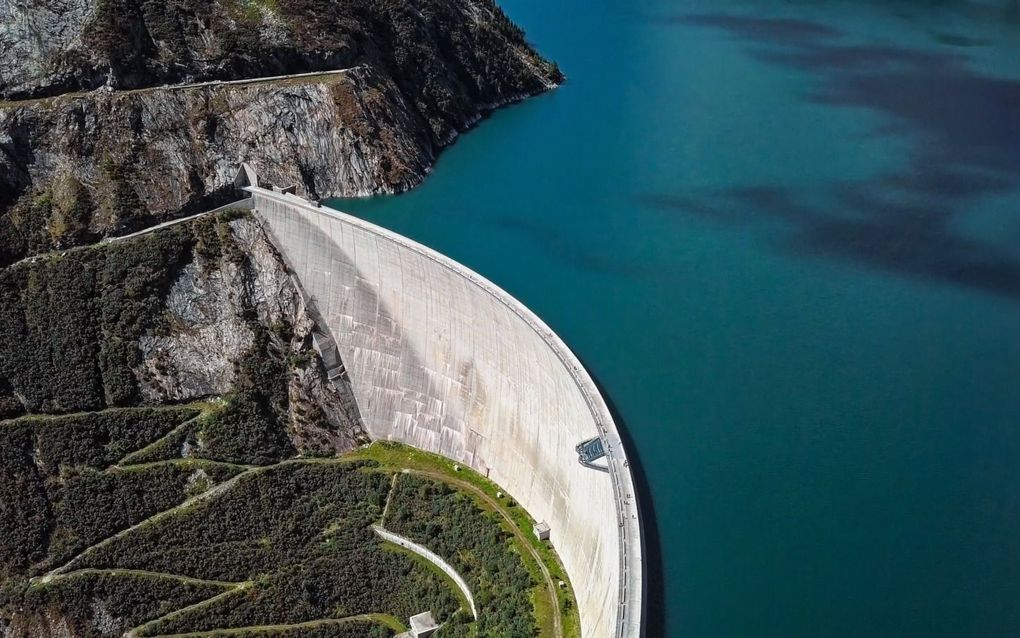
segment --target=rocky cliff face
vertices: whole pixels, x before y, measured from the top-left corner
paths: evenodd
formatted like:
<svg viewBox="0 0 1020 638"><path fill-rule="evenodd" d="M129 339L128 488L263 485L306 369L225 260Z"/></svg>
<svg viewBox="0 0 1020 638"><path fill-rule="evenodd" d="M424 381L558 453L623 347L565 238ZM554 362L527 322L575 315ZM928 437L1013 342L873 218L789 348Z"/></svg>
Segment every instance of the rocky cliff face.
<svg viewBox="0 0 1020 638"><path fill-rule="evenodd" d="M82 36L96 3L91 0L0 0L0 93L6 95L32 92L31 86L38 90L44 87L62 84L61 72L55 68L65 53L84 44Z"/></svg>
<svg viewBox="0 0 1020 638"><path fill-rule="evenodd" d="M314 323L275 249L254 217L230 213L209 216L115 243L42 258L0 270L0 419L26 414L70 413L228 397L228 405L258 407L266 423L290 449L311 454L343 452L364 438L352 392L343 382L331 383L312 343Z"/></svg>
<svg viewBox="0 0 1020 638"><path fill-rule="evenodd" d="M490 0L347 0L338 3L315 0L179 0L173 3L139 0L0 0L0 41L8 45L0 51L0 96L15 98L47 96L108 85L117 90L210 80L229 80L370 65L390 75L436 129L454 129L481 104L496 102L509 96L540 90L550 70L525 44L522 34Z"/></svg>
<svg viewBox="0 0 1020 638"><path fill-rule="evenodd" d="M281 416L294 449L307 453L335 453L349 450L365 438L351 389L343 382L329 383L319 358L313 351L311 332L316 328L280 257L257 222L250 216L229 222L228 249L215 259L200 256L181 268L163 301L163 315L159 326L138 337L141 361L133 370L145 403L184 402L210 396L226 396L241 386L242 362L253 358L253 349L263 348L258 337L270 330L269 347L287 358L286 408Z"/></svg>
<svg viewBox="0 0 1020 638"><path fill-rule="evenodd" d="M247 161L274 184L296 185L311 196L353 196L405 190L421 181L439 149L491 108L549 88L561 79L557 70L530 50L519 31L490 0L356 0L322 3L305 0L260 0L166 3L135 0L52 0L34 3L0 0L0 97L0 161L0 266L33 254L127 232L163 219L209 208L232 197L230 186L238 162ZM160 86L167 82L235 79L340 69L349 71L278 81L185 88Z"/></svg>
<svg viewBox="0 0 1020 638"><path fill-rule="evenodd" d="M365 66L348 72L282 84L270 83L119 93L100 92L40 101L0 111L0 130L8 134L0 139L0 174L6 174L8 192L22 192L6 213L6 249L9 261L26 254L75 245L83 239L127 232L171 216L201 211L235 198L232 183L239 161L247 161L274 184L299 185L310 194L350 196L405 189L418 182L433 160L433 145L393 82Z"/></svg>

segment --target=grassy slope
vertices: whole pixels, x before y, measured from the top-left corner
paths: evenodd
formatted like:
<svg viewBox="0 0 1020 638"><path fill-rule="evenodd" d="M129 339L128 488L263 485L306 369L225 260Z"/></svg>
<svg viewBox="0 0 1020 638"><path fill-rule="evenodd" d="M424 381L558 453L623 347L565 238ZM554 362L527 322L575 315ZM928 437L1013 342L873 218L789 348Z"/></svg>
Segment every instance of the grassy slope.
<svg viewBox="0 0 1020 638"><path fill-rule="evenodd" d="M505 523L508 516L513 522L514 528L507 527L508 531L514 532L517 543L525 542L540 558L556 584L561 580L568 585L562 588L554 586L560 614L564 638L580 638L580 623L574 596L565 571L551 544L537 539L533 534L534 521L523 508L513 503L500 487L474 471L443 457L392 442L377 442L350 453L347 458L371 460L378 462L384 469L418 471L451 484L472 496L479 507L486 511L499 513ZM530 551L518 551L530 573L540 583L532 594L536 615L542 636L553 636L556 610L552 606L545 577ZM465 484L475 488L488 498L463 488Z"/></svg>

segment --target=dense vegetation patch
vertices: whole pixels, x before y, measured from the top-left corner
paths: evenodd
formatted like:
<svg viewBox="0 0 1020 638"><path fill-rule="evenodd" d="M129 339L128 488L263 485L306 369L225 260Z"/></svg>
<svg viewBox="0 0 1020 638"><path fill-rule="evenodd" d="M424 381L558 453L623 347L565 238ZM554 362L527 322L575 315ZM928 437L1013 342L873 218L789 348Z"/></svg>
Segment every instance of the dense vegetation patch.
<svg viewBox="0 0 1020 638"><path fill-rule="evenodd" d="M289 405L288 386L289 371L287 360L290 353L288 340L272 338L270 331L256 324L254 344L238 364L235 390L222 407L200 423L196 435L195 455L200 457L236 463L268 464L292 456L296 451L283 426L283 415L287 414Z"/></svg>
<svg viewBox="0 0 1020 638"><path fill-rule="evenodd" d="M130 451L157 439L198 412L187 408L129 409L52 418L34 417L0 423L0 539L0 574L26 575L34 562L59 560L99 538L186 498L189 478L197 469L184 467L147 468L143 471L123 472L122 478L111 480L112 474L101 472ZM219 470L212 469L212 481L224 478Z"/></svg>
<svg viewBox="0 0 1020 638"><path fill-rule="evenodd" d="M235 593L196 610L167 618L143 631L148 635L264 625L294 624L325 618L343 618L361 614L385 612L404 618L428 608L444 619L458 607L457 599L438 574L399 554L385 551L369 527L380 516L390 479L382 473L363 471L361 464L337 462L287 462L271 468L253 470L238 479L231 489L175 515L134 531L85 556L81 564L92 568L141 569L247 584Z"/></svg>
<svg viewBox="0 0 1020 638"><path fill-rule="evenodd" d="M119 635L146 621L225 592L224 585L183 580L155 575L100 573L83 572L42 585L26 586L19 592L0 593L0 605L5 602L22 605L34 611L16 621L15 631L45 633L50 627L54 618L69 629L72 635L82 638L105 638Z"/></svg>
<svg viewBox="0 0 1020 638"><path fill-rule="evenodd" d="M190 259L195 240L186 227L174 227L165 231L94 249L79 250L0 271L0 387L9 385L27 411L57 413L138 404L138 384L131 371L141 361L136 339L146 330L156 326L164 298L180 267Z"/></svg>
<svg viewBox="0 0 1020 638"><path fill-rule="evenodd" d="M179 425L199 415L201 410L190 407L120 409L55 417L30 417L9 421L5 426L9 428L26 428L32 431L36 445L36 463L51 474L55 474L64 467L73 469L82 466L103 470L129 453L159 439Z"/></svg>
<svg viewBox="0 0 1020 638"><path fill-rule="evenodd" d="M359 462L294 460L267 467L229 466L203 461L179 459L169 462L102 469L63 466L58 475L27 480L20 501L13 512L43 512L38 539L7 536L20 546L38 542L32 559L38 561L43 555L71 547L80 552L67 566L31 584L10 570L0 592L0 619L13 637L51 635L68 630L72 636L118 635L130 629L138 636L241 628L239 635L332 636L391 637L401 620L426 609L445 620L452 617L461 603L441 573L401 553L389 551L369 528L380 516L390 485L390 477ZM6 437L0 448L27 451L32 446L32 427L23 423L0 430ZM33 463L18 455L3 457L3 470L25 469ZM173 508L185 496L206 494L183 508ZM210 491L217 482L232 478L228 490ZM42 574L39 563L21 562L30 573ZM37 509L25 507L35 496ZM203 480L195 480L198 467Z"/></svg>
<svg viewBox="0 0 1020 638"><path fill-rule="evenodd" d="M61 485L51 490L55 524L50 541L50 564L58 564L85 548L158 513L170 509L188 498L230 478L239 472L237 468L191 462L185 463L134 468L113 472L99 472L87 469L64 478Z"/></svg>
<svg viewBox="0 0 1020 638"><path fill-rule="evenodd" d="M44 557L52 524L52 513L43 478L32 460L33 442L30 430L26 428L11 428L0 426L0 510L0 537L3 541L0 545L0 575L5 576L23 574L31 563Z"/></svg>
<svg viewBox="0 0 1020 638"><path fill-rule="evenodd" d="M105 430L123 431L132 415L151 423L154 409L123 409L111 414L19 419L0 428L3 472L24 472L9 500L16 516L41 511L38 524L6 529L20 546L38 545L33 555L21 560L21 571L9 571L0 596L0 622L7 622L13 638L55 634L47 623L58 617L74 636L119 635L129 629L138 636L208 632L213 635L320 637L331 636L391 636L409 616L430 609L444 625L438 635L449 638L462 636L528 638L538 635L531 595L535 585L507 530L473 500L444 484L410 474L394 475L371 461L294 458L266 466L179 458L135 465L135 455L119 437L82 436L75 418L94 425L121 415L123 422ZM429 547L452 564L466 579L478 605L479 619L474 622L449 580L431 565L383 543L371 530L390 500L384 525ZM194 417L195 409L170 408L162 425L130 440L148 451L209 417ZM38 465L32 455L38 440L66 432L75 445L51 445L56 450L110 446L127 455L118 460L105 453L62 453L55 456L68 462ZM66 565L29 586L25 576ZM182 507L174 506L195 494L202 496Z"/></svg>
<svg viewBox="0 0 1020 638"><path fill-rule="evenodd" d="M443 483L408 474L401 474L395 484L386 521L387 528L423 544L449 562L464 577L475 598L479 616L476 627L465 624L454 624L444 629L443 636L484 636L514 638L530 638L537 633L532 603L529 596L534 584L520 557L513 548L511 536L494 516L481 510L472 499Z"/></svg>

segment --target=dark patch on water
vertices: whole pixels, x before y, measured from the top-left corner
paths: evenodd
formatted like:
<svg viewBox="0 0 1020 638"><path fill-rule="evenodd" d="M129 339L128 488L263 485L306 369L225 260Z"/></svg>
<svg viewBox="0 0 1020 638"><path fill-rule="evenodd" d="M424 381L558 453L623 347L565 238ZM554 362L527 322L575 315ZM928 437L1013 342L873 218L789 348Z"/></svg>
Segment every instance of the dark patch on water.
<svg viewBox="0 0 1020 638"><path fill-rule="evenodd" d="M497 225L521 236L539 245L547 254L554 255L569 267L585 272L592 272L631 279L651 277L655 274L653 269L625 260L617 253L602 251L593 246L581 244L578 237L564 235L554 227L535 218L512 216L505 216L495 220Z"/></svg>
<svg viewBox="0 0 1020 638"><path fill-rule="evenodd" d="M1020 300L1020 251L994 237L983 238L962 232L961 222L983 198L1010 193L1020 188L1020 81L986 75L969 68L961 54L924 51L888 44L847 44L831 26L798 20L777 20L713 14L675 18L676 24L723 29L748 42L748 53L762 62L811 74L817 80L806 100L817 104L874 111L892 124L875 133L898 136L909 144L910 156L905 165L864 180L837 182L821 186L821 192L796 191L768 184L751 184L710 194L650 195L643 200L654 207L691 213L742 224L768 219L781 220L789 229L780 244L796 254L839 259L906 275L976 289Z"/></svg>
<svg viewBox="0 0 1020 638"><path fill-rule="evenodd" d="M765 18L719 14L703 14L699 15L665 16L655 19L662 24L672 24L722 28L737 36L745 38L762 38L774 41L792 40L797 41L816 41L840 36L841 32L835 28L816 22L801 19L779 18Z"/></svg>
<svg viewBox="0 0 1020 638"><path fill-rule="evenodd" d="M761 222L762 218L783 220L791 228L777 245L794 254L840 260L916 277L948 283L1003 295L1020 301L1020 259L995 245L963 236L947 226L942 212L910 204L898 204L881 201L859 184L845 184L836 202L856 211L868 211L855 217L844 217L841 210L801 203L787 190L770 187L752 187L725 191L712 201L701 198L646 197L643 201L656 207L703 215L717 220L747 224Z"/></svg>
<svg viewBox="0 0 1020 638"><path fill-rule="evenodd" d="M991 43L987 40L969 37L964 35L940 32L933 35L936 42L950 46L966 48L975 47L982 47L987 46Z"/></svg>

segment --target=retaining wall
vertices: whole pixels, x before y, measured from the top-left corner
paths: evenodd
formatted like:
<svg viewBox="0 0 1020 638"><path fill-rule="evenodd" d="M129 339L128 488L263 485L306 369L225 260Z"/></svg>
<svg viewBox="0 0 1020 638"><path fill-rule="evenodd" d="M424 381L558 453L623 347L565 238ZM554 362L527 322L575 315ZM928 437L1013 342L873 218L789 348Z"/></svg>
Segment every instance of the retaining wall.
<svg viewBox="0 0 1020 638"><path fill-rule="evenodd" d="M442 558L427 548L405 537L390 531L378 525L372 525L373 531L383 539L415 553L421 556L438 567L454 581L465 597L469 604L472 617L477 619L477 610L473 596L467 584L458 572Z"/></svg>
<svg viewBox="0 0 1020 638"><path fill-rule="evenodd" d="M316 205L296 196L249 186L255 209L339 347L364 424L372 438L399 441L462 462L504 487L535 519L549 522L552 540L576 591L583 638L636 638L641 635L643 575L641 529L632 476L616 426L596 386L567 346L537 317L507 293L461 264L406 238L349 215ZM608 473L581 466L574 446L595 436L601 436L607 451Z"/></svg>

